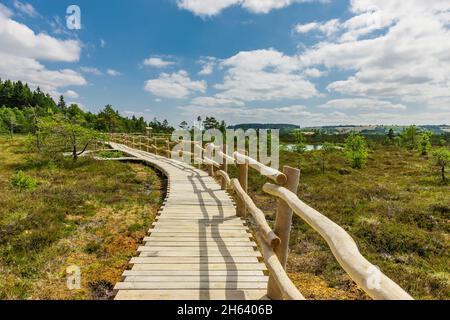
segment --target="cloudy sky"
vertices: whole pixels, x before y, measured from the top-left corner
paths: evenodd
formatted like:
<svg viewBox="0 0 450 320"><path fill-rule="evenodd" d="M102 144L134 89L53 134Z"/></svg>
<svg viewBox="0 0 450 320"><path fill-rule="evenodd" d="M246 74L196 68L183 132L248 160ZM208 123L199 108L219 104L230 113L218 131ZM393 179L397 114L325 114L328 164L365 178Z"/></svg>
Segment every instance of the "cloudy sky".
<svg viewBox="0 0 450 320"><path fill-rule="evenodd" d="M86 110L97 111L107 104L113 104L122 114L167 119L174 125L184 120L191 122L198 116L215 116L230 123L255 122L291 123L306 126L348 124L450 124L450 0L155 0L112 0L107 2L98 0L65 1L37 0L0 0L0 78L26 81L33 87L38 86L56 96L64 94L68 102L76 102ZM66 7L76 3L81 9L81 30L69 30L66 25Z"/></svg>

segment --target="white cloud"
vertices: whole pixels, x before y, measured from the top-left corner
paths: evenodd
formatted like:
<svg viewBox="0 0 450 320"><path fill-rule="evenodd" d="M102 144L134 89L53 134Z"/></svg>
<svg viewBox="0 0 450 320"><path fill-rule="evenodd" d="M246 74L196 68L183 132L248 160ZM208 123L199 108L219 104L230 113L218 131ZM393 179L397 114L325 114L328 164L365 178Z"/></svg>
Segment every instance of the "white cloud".
<svg viewBox="0 0 450 320"><path fill-rule="evenodd" d="M209 57L203 57L198 61L196 62L202 66L202 68L198 73L199 75L206 76L212 75L219 61L217 58L208 56Z"/></svg>
<svg viewBox="0 0 450 320"><path fill-rule="evenodd" d="M404 1L400 0L385 1L381 0L352 0L350 9L354 16L341 23L341 30L327 40L319 43L305 50L299 57L301 63L308 67L323 66L330 70L342 70L351 75L328 84L328 90L353 97L387 101L399 101L401 105L419 105L423 107L442 109L450 100L450 61L449 57L450 47L450 1L442 0L431 0L427 1L415 0Z"/></svg>
<svg viewBox="0 0 450 320"><path fill-rule="evenodd" d="M31 17L35 17L39 16L39 14L36 10L31 4L18 1L19 0L14 0L13 3L14 7L21 13Z"/></svg>
<svg viewBox="0 0 450 320"><path fill-rule="evenodd" d="M108 69L107 72L107 74L114 77L122 75L122 73L118 71L112 69Z"/></svg>
<svg viewBox="0 0 450 320"><path fill-rule="evenodd" d="M101 48L105 48L107 44L105 40L104 39L100 39L100 44Z"/></svg>
<svg viewBox="0 0 450 320"><path fill-rule="evenodd" d="M306 24L299 24L293 29L298 33L307 33L313 31L319 31L324 34L328 36L330 36L338 32L341 27L339 20L335 19L329 21L324 23L320 23L314 22Z"/></svg>
<svg viewBox="0 0 450 320"><path fill-rule="evenodd" d="M349 114L342 112L335 111L331 112L316 112L308 111L306 107L302 106L292 106L272 108L228 107L217 107L195 106L190 105L177 107L185 119L191 117L193 121L198 116L213 116L219 119L224 120L229 124L247 123L251 123L255 122L262 123L274 122L279 123L288 123L307 127L331 125L387 125L391 124L408 125L413 123L418 124L433 124L437 125L445 123L445 119L450 119L450 110L435 113L427 112L419 112L414 114L385 112L369 112L353 113Z"/></svg>
<svg viewBox="0 0 450 320"><path fill-rule="evenodd" d="M37 34L27 26L10 19L8 11L4 9L0 11L0 44L1 52L5 53L33 59L55 61L71 62L78 61L81 53L81 45L79 41L75 40L59 40L46 34L42 33Z"/></svg>
<svg viewBox="0 0 450 320"><path fill-rule="evenodd" d="M7 18L13 15L12 11L10 9L1 3L0 4L0 15Z"/></svg>
<svg viewBox="0 0 450 320"><path fill-rule="evenodd" d="M290 5L294 3L313 2L314 0L177 0L178 7L190 11L199 16L214 16L218 14L223 10L231 6L239 5L252 13L265 14L275 9L279 9ZM327 0L315 0L320 2L328 2Z"/></svg>
<svg viewBox="0 0 450 320"><path fill-rule="evenodd" d="M66 91L63 95L68 98L75 99L79 98L79 94L76 92L72 90L67 90L69 91Z"/></svg>
<svg viewBox="0 0 450 320"><path fill-rule="evenodd" d="M404 104L395 104L388 101L383 101L371 99L359 98L350 98L348 99L339 99L331 100L322 105L318 106L321 108L332 108L344 110L348 109L369 110L406 110L407 108Z"/></svg>
<svg viewBox="0 0 450 320"><path fill-rule="evenodd" d="M72 86L81 86L87 84L86 80L78 73L70 69L56 70L49 70L43 65L34 59L7 54L1 53L0 51L0 77L4 79L20 80L29 84L34 87L40 86L41 90L48 92L53 95L57 95L57 89L61 87Z"/></svg>
<svg viewBox="0 0 450 320"><path fill-rule="evenodd" d="M209 116L213 116L226 121L227 123L232 124L250 122L261 122L265 123L270 122L300 124L305 124L316 119L321 121L329 117L329 115L307 111L306 107L301 105L297 105L282 107L271 108L265 107L226 107L222 106L218 107L188 105L190 106L179 106L178 108L182 113L184 117L195 117L200 116L204 117Z"/></svg>
<svg viewBox="0 0 450 320"><path fill-rule="evenodd" d="M80 67L80 70L81 72L95 75L99 76L102 75L102 72L98 69L94 67Z"/></svg>
<svg viewBox="0 0 450 320"><path fill-rule="evenodd" d="M226 99L214 97L198 97L193 99L191 102L193 105L202 106L242 106L245 104L241 101L239 101L230 99Z"/></svg>
<svg viewBox="0 0 450 320"><path fill-rule="evenodd" d="M68 86L80 86L88 84L83 76L77 72L69 69L53 70L47 69L39 60L44 60L60 62L73 62L79 60L81 51L81 45L79 41L75 40L61 40L42 33L37 34L27 26L10 18L12 14L9 9L0 4L0 77L4 79L19 80L28 83L33 87L40 86L42 90L56 96L59 89Z"/></svg>
<svg viewBox="0 0 450 320"><path fill-rule="evenodd" d="M205 81L197 81L191 80L188 73L184 70L179 71L171 74L165 73L160 74L159 78L155 79L149 80L145 83L145 90L150 92L156 96L167 98L173 98L180 99L188 97L191 93L195 92L199 92L203 93L206 91L207 85Z"/></svg>
<svg viewBox="0 0 450 320"><path fill-rule="evenodd" d="M221 62L221 67L226 70L223 83L215 85L215 88L221 91L215 96L219 98L249 101L261 101L287 99L305 99L314 97L319 95L314 85L303 77L300 72L302 68L299 60L295 57L287 56L280 52L273 49L267 50L258 50L245 52L241 52L234 56Z"/></svg>
<svg viewBox="0 0 450 320"><path fill-rule="evenodd" d="M150 57L146 59L145 59L143 63L144 65L159 68L164 68L170 66L177 64L176 63L172 61L168 61L164 60L160 57Z"/></svg>

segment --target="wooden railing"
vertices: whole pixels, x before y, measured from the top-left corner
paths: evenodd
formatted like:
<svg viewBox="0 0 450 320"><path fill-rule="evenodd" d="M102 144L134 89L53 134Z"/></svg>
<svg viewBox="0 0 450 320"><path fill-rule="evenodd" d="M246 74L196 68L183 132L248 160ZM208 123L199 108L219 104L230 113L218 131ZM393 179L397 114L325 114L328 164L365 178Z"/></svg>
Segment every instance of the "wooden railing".
<svg viewBox="0 0 450 320"><path fill-rule="evenodd" d="M299 199L297 194L301 170L285 166L282 172L264 165L240 152L235 152L231 155L225 151L224 147L211 144L203 146L199 143L189 141L196 149L201 151L203 157L195 160L207 166L209 175L221 180L222 189L234 192L237 197L236 214L245 219L249 212L258 227L255 237L260 247L264 261L270 273L267 292L267 296L272 299L290 299L301 300L305 299L289 278L285 271L289 249L289 241L293 215L294 213L314 229L324 238L338 262L351 278L373 299L394 300L409 300L413 298L361 255L356 244L350 235L341 227ZM262 190L278 199L276 218L273 229L269 225L264 214L255 204L248 194L248 171L250 167L274 182L276 184L266 183ZM132 137L125 135L114 135L110 138L115 142L124 144L131 147L158 154L158 151L170 157L171 153L171 145L179 143L166 140L161 143L166 147L158 147L158 141L143 140L148 143L136 142L140 137ZM231 179L228 174L228 165L236 165L238 178ZM213 153L223 159L222 164L209 158ZM183 152L194 158L197 153Z"/></svg>

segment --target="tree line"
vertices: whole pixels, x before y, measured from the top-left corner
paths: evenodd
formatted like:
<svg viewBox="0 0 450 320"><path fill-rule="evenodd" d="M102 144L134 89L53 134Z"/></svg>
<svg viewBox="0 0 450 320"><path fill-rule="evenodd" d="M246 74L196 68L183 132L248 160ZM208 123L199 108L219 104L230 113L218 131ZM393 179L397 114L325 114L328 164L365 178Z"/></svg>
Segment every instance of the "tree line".
<svg viewBox="0 0 450 320"><path fill-rule="evenodd" d="M131 133L135 132L144 133L148 127L152 127L152 132L161 133L171 133L174 129L169 124L167 120L161 122L155 118L154 120L148 122L142 117L133 116L130 118L121 116L117 110L111 105L105 106L103 110L96 114L82 110L77 104L67 104L62 95L57 103L49 94L44 92L38 87L34 91L29 88L28 84L24 84L20 81L14 82L10 80L2 81L0 78L0 132L12 134L17 133L35 133L39 118L57 117L60 122L62 118L69 122L75 123L86 128L103 132L126 132Z"/></svg>

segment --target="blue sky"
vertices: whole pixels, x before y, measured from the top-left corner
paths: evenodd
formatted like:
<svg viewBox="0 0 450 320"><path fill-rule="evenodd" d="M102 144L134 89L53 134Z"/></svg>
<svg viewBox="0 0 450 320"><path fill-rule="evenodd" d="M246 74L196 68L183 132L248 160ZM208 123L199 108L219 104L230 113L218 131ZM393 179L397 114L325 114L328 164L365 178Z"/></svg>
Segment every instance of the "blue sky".
<svg viewBox="0 0 450 320"><path fill-rule="evenodd" d="M168 0L60 1L39 0L31 1L6 0L0 2L0 77L29 82L33 86L40 86L54 95L65 94L66 101L78 103L87 110L97 111L110 103L123 114L166 119L175 125L183 120L192 121L198 116L213 115L230 123L251 122L284 122L308 126L338 124L450 124L450 4L443 0L422 1L342 0L318 1L312 0ZM81 8L81 30L69 30L66 25L66 8L73 3Z"/></svg>

